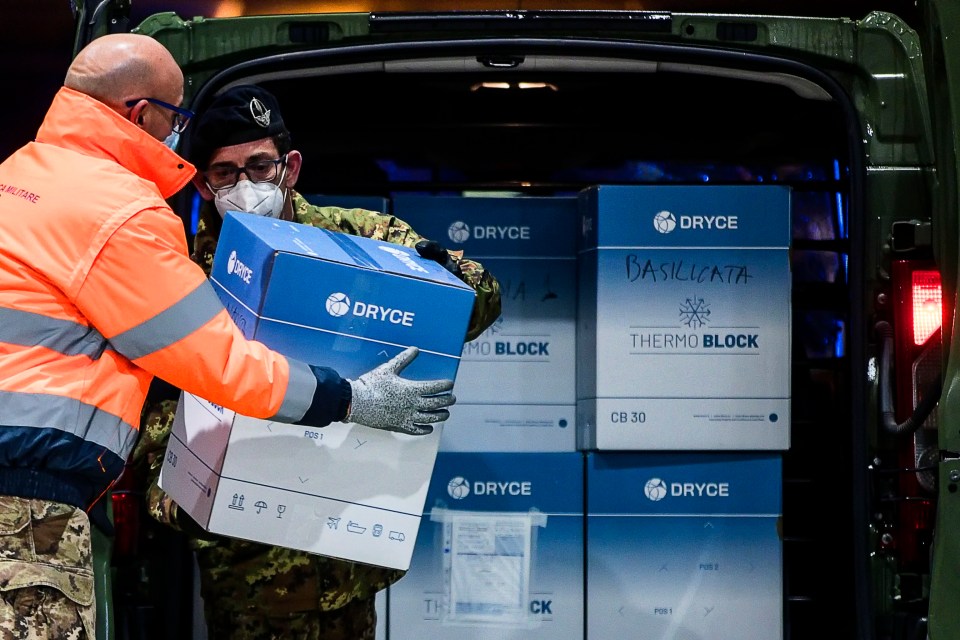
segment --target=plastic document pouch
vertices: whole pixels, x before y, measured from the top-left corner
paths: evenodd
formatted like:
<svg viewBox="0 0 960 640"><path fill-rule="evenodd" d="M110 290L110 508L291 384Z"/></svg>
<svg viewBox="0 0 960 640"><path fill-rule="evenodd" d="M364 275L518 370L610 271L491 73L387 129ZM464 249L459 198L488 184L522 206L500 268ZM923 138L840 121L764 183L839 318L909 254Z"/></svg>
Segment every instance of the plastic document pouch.
<svg viewBox="0 0 960 640"><path fill-rule="evenodd" d="M436 508L431 511L431 519L443 526L443 596L445 600L441 622L454 624L503 625L514 627L534 626L540 621L529 613L531 558L535 552L537 527L546 527L546 515L536 511L525 513L483 512L465 512Z"/></svg>

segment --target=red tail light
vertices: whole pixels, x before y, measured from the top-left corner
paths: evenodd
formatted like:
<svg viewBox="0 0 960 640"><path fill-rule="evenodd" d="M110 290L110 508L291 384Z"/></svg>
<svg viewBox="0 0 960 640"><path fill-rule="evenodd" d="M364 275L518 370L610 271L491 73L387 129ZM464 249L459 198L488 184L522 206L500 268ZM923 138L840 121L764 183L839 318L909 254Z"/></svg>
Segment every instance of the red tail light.
<svg viewBox="0 0 960 640"><path fill-rule="evenodd" d="M942 320L942 293L940 276L939 272L930 270L913 270L911 276L912 324L913 344L920 347L940 328Z"/></svg>
<svg viewBox="0 0 960 640"><path fill-rule="evenodd" d="M893 320L896 417L898 421L905 421L940 374L941 350L939 330L942 322L942 293L940 276L930 261L904 260L893 263L892 275L894 312ZM904 472L899 475L900 504L897 535L901 569L922 569L927 562L931 542L935 508L932 501L936 481L935 464L938 457L937 438L937 417L934 411L915 432L899 436L899 463Z"/></svg>
<svg viewBox="0 0 960 640"><path fill-rule="evenodd" d="M140 494L135 489L136 482L131 469L127 468L115 484L111 492L115 534L114 543L114 560L120 562L132 559L137 555L140 530L140 517L142 506Z"/></svg>

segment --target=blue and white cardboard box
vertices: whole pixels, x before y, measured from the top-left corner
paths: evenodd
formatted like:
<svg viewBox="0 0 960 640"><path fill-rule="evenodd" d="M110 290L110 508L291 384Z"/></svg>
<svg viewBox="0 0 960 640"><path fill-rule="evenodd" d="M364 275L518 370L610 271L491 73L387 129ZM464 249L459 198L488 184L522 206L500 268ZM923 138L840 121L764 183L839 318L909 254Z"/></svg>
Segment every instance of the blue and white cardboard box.
<svg viewBox="0 0 960 640"><path fill-rule="evenodd" d="M584 616L583 553L583 454L579 452L517 453L440 452L438 458L410 571L388 591L389 614L388 637L392 640L582 640Z"/></svg>
<svg viewBox="0 0 960 640"><path fill-rule="evenodd" d="M182 395L161 475L161 486L198 522L211 532L381 566L404 569L409 565L442 428L427 436L410 436L339 422L320 429L252 419L188 394ZM356 378L413 344L421 353L401 374L412 379L455 378L475 292L437 264L420 258L413 249L258 216L231 212L225 217L211 276L212 283L244 334L296 359L335 368L343 377Z"/></svg>
<svg viewBox="0 0 960 640"><path fill-rule="evenodd" d="M580 192L582 215L579 278L577 417L579 445L583 449L646 450L782 450L790 447L791 284L790 261L790 189L782 186L690 186L668 185L613 186L601 185Z"/></svg>
<svg viewBox="0 0 960 640"><path fill-rule="evenodd" d="M445 425L440 451L572 451L576 449L575 415L576 253L578 212L576 197L481 197L406 195L394 196L394 215L410 224L420 234L483 264L497 279L501 287L502 313L499 319L480 336L464 345L456 392L457 410Z"/></svg>
<svg viewBox="0 0 960 640"><path fill-rule="evenodd" d="M656 640L667 638L708 638L712 640L779 639L784 635L782 547L778 524L782 513L781 456L779 452L643 453L619 452L588 452L586 468L587 502L586 531L587 639L594 640L617 638Z"/></svg>

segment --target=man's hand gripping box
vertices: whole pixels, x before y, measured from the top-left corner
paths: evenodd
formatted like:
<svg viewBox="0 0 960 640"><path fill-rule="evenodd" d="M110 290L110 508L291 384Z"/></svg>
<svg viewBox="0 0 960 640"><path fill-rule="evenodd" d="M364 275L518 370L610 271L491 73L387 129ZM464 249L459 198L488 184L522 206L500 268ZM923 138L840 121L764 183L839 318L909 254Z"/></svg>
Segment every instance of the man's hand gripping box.
<svg viewBox="0 0 960 640"><path fill-rule="evenodd" d="M211 532L386 567L406 569L410 562L442 430L439 424L429 436L410 436L341 422L317 429L244 417L190 394L182 394L159 483L199 524ZM435 262L424 260L411 248L248 214L230 213L225 218L211 275L214 287L244 334L298 360L334 368L344 377L355 379L413 344L421 353L400 375L413 379L455 379L475 292Z"/></svg>

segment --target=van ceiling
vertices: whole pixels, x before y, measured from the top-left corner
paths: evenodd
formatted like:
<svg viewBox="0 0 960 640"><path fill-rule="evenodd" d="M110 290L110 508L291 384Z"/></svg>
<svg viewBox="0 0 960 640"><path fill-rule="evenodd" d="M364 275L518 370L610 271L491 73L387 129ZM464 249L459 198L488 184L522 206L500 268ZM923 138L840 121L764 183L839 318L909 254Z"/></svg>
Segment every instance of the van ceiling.
<svg viewBox="0 0 960 640"><path fill-rule="evenodd" d="M711 163L758 165L843 161L847 153L847 128L838 105L814 91L796 91L796 83L757 82L745 79L663 71L652 73L593 72L537 71L526 73L399 73L367 72L262 81L262 85L277 95L296 148L305 153L303 184L315 191L384 191L384 181L397 182L371 168L385 163L417 170L409 175L429 175L425 181L457 188L538 186L546 190L578 188L603 176L605 182L636 182L630 167L646 163ZM521 81L532 88L519 89Z"/></svg>

